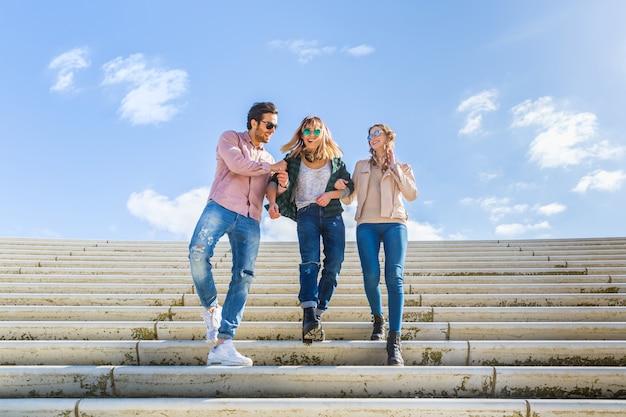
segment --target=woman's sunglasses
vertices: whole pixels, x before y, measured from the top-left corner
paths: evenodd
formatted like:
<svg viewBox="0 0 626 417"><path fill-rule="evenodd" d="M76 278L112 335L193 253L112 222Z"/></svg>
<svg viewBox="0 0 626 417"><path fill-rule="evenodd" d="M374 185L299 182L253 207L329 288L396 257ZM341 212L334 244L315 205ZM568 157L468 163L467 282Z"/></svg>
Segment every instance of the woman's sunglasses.
<svg viewBox="0 0 626 417"><path fill-rule="evenodd" d="M380 136L381 133L385 133L380 130L376 130L373 134L369 134L367 137L367 139L368 141L372 139L373 137L377 137Z"/></svg>
<svg viewBox="0 0 626 417"><path fill-rule="evenodd" d="M321 132L321 130L319 129L315 129L312 131L313 130L306 128L308 129L304 129L303 132L302 132L304 136L309 136L312 134L315 136L319 136Z"/></svg>

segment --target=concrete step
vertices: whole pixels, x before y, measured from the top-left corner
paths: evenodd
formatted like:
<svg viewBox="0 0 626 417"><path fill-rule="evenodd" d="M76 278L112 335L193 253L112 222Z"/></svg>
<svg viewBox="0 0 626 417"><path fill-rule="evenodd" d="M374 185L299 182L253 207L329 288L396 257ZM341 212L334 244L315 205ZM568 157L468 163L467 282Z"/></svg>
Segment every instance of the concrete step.
<svg viewBox="0 0 626 417"><path fill-rule="evenodd" d="M0 245L0 259L25 260L68 261L89 260L94 261L110 259L119 259L123 261L151 260L156 262L164 260L182 262L188 262L188 251L187 247L174 250L165 247L160 250L149 250L138 246L138 251L129 247L119 248L82 248L77 250L73 247L45 249L18 249ZM553 256L576 256L580 259L594 259L598 258L617 259L622 249L593 249L575 250L562 248L557 250L548 248L530 251L503 247L478 248L469 246L465 248L456 249L444 248L413 248L407 253L406 261L411 262L429 260L451 260L458 257L461 261L484 260L494 260L513 257L519 260L545 260ZM260 248L258 262L265 264L271 263L272 257L279 265L299 263L300 259L300 254L282 244L272 249L267 247ZM228 262L233 258L227 245L226 247L216 248L215 263ZM357 245L347 245L345 252L345 262L359 262ZM382 248L378 257L385 258Z"/></svg>
<svg viewBox="0 0 626 417"><path fill-rule="evenodd" d="M404 298L406 307L430 306L435 307L498 307L509 306L514 307L531 306L626 306L626 293L598 293L580 294L576 293L530 294L518 293L520 294L406 294ZM83 293L73 294L62 293L57 294L0 293L0 305L35 305L78 306L82 305L101 306L122 306L127 305L142 306L200 306L199 298L192 293L172 294L87 294ZM248 306L300 306L296 294L257 294L248 300ZM367 305L367 301L363 294L345 294L337 293L332 300L333 307L362 306ZM221 303L224 297L223 293L217 297Z"/></svg>
<svg viewBox="0 0 626 417"><path fill-rule="evenodd" d="M526 341L512 340L428 341L402 341L402 351L406 366L613 366L626 367L626 341L584 340L530 340ZM104 340L28 340L5 341L0 341L1 365L73 365L182 366L205 366L210 344L202 340ZM234 341L239 351L253 359L255 366L384 366L386 362L385 341L329 340L311 345L307 345L298 340L239 340Z"/></svg>
<svg viewBox="0 0 626 417"><path fill-rule="evenodd" d="M604 267L593 266L589 267L567 267L553 265L546 267L537 266L530 262L522 266L515 266L508 263L503 263L499 266L491 265L473 265L477 268L471 268L460 265L449 264L438 268L429 267L411 268L405 268L405 277L416 277L445 275L450 276L495 275L506 275L510 277L525 275L580 275L623 274L625 268L621 266L614 267L610 266ZM110 267L93 267L93 263L86 265L75 265L63 267L38 267L30 266L22 267L13 265L7 266L0 266L0 274L41 274L50 275L54 274L77 275L127 275L131 272L128 268L118 265ZM189 276L188 268L161 268L144 266L132 269L132 275L161 277L174 276ZM282 270L271 268L266 268L272 275L297 277L297 267L286 270ZM361 276L361 268L347 268L342 268L341 276ZM230 276L229 270L224 267L214 271L216 276ZM255 269L255 275L268 275L262 269Z"/></svg>
<svg viewBox="0 0 626 417"><path fill-rule="evenodd" d="M509 284L528 285L551 284L621 284L626 283L626 275L612 274L599 275L579 274L565 274L499 275L489 275L474 274L461 276L443 275L405 276L405 285L447 285L452 286L476 284L483 285L501 286ZM145 284L165 283L169 284L186 285L190 283L191 279L190 275L173 275L143 276L124 274L108 275L104 274L92 275L78 273L65 275L56 273L48 274L6 273L0 275L0 283L7 283L19 282L36 284L55 283L70 283ZM298 277L294 274L273 273L269 275L256 275L252 288L268 285L291 284L297 283ZM345 275L341 274L339 289L345 284L362 286L362 275ZM230 272L220 271L215 275L216 285L226 285L230 279Z"/></svg>
<svg viewBox="0 0 626 417"><path fill-rule="evenodd" d="M405 307L403 317L406 322L541 322L547 321L576 322L626 322L626 307L613 307L586 306L582 307ZM0 306L0 316L5 321L191 321L198 322L202 308L196 307L145 306L104 306L98 309L91 306L64 306L61 310L56 306L39 306L35 305L13 306ZM286 307L274 306L248 306L245 311L244 320L258 322L271 321L282 321L297 322L302 320L302 309L297 306ZM324 315L324 321L370 322L372 317L368 306L331 307Z"/></svg>
<svg viewBox="0 0 626 417"><path fill-rule="evenodd" d="M193 366L18 366L0 366L0 398L55 398L110 397L135 398L139 397L232 398L335 398L339 397L366 398L533 398L575 399L592 393L595 399L619 399L626 390L626 367L492 366L413 366L398 367L376 366L256 366L249 367Z"/></svg>
<svg viewBox="0 0 626 417"><path fill-rule="evenodd" d="M462 341L469 340L623 340L626 333L626 322L443 322L427 323L403 322L403 340L458 340ZM64 340L69 338L81 340L204 340L206 329L203 322L143 321L0 321L0 332L3 340ZM302 326L300 322L257 322L247 321L241 323L236 335L238 340L301 340ZM361 322L330 322L324 321L323 326L327 340L369 340L373 324Z"/></svg>
<svg viewBox="0 0 626 417"><path fill-rule="evenodd" d="M540 294L555 293L559 294L574 293L626 293L626 283L604 283L600 284L578 283L563 283L525 284L509 283L496 286L489 284L459 284L452 287L448 284L432 284L411 283L410 281L405 284L405 294ZM51 281L34 285L30 282L0 282L0 293L61 294L163 294L183 293L188 294L196 293L192 282L178 284L168 283L108 283L103 281L76 283L67 283ZM250 290L250 297L259 294L298 294L300 284L294 283L264 283L260 286L255 283ZM334 294L357 294L364 295L363 283L346 283L343 279ZM226 293L228 287L227 283L215 284L219 293ZM386 294L386 287L382 285L381 292Z"/></svg>
<svg viewBox="0 0 626 417"><path fill-rule="evenodd" d="M626 413L626 402L620 400L542 399L499 399L483 398L479 399L427 398L286 398L178 398L60 398L0 399L4 411L0 409L0 417L47 417L52 415L65 416L122 417L128 416L183 417L215 415L220 416L235 415L245 417L290 417L294 416L309 417L343 417L347 416L370 417L446 417L501 417L506 416L567 417L623 417Z"/></svg>

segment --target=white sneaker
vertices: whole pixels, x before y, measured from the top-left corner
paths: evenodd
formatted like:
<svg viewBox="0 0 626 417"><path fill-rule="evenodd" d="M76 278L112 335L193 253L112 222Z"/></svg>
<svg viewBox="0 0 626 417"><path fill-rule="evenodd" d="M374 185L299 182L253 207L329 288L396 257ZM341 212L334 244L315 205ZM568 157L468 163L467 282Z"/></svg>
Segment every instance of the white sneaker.
<svg viewBox="0 0 626 417"><path fill-rule="evenodd" d="M207 365L240 366L252 366L253 362L251 359L240 354L236 349L232 339L226 339L223 343L218 346L212 348L208 354Z"/></svg>
<svg viewBox="0 0 626 417"><path fill-rule="evenodd" d="M201 314L207 328L206 333L206 341L214 344L217 340L222 317L222 308L218 305L212 312L208 312L205 308Z"/></svg>

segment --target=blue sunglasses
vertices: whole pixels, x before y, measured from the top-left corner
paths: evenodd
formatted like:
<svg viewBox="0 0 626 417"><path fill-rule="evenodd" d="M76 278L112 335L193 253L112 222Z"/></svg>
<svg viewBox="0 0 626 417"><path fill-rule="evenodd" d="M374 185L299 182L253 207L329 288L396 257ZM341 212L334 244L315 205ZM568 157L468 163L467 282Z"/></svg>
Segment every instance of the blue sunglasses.
<svg viewBox="0 0 626 417"><path fill-rule="evenodd" d="M380 130L376 130L373 134L369 134L367 137L367 139L368 141L372 139L373 137L377 137L380 136L381 133L385 133Z"/></svg>

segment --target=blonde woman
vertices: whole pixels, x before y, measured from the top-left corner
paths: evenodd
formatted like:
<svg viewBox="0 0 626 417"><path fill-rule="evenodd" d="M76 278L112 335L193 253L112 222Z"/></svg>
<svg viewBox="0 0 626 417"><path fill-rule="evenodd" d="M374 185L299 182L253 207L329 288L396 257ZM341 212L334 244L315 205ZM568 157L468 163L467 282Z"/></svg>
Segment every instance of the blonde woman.
<svg viewBox="0 0 626 417"><path fill-rule="evenodd" d="M281 147L281 152L287 152L286 159L289 181L283 185L275 175L275 188L268 187L268 211L272 219L284 215L297 222L297 230L301 260L299 271L300 288L298 297L303 313L302 341L307 344L325 339L320 319L326 310L337 285L338 278L344 258L345 244L345 228L342 216L343 208L339 199L350 194L354 189L353 184L342 158L342 151L332 137L329 129L319 117L311 116L303 119L290 141ZM320 238L323 243L323 269L320 260ZM318 275L321 268L321 276L318 283Z"/></svg>
<svg viewBox="0 0 626 417"><path fill-rule="evenodd" d="M404 264L408 240L406 224L408 216L402 201L402 197L408 201L414 201L418 194L412 169L409 165L396 162L394 151L395 134L386 124L376 124L368 129L369 158L357 162L353 174L355 192L341 201L349 205L356 197L357 205L355 217L357 223L356 240L362 268L365 291L373 317L373 331L370 340L385 340L385 322L383 314L380 287L380 266L378 254L382 242L385 256L384 274L388 297L389 332L387 340L388 365L401 366L405 363L401 354L401 329L404 299L403 282Z"/></svg>

